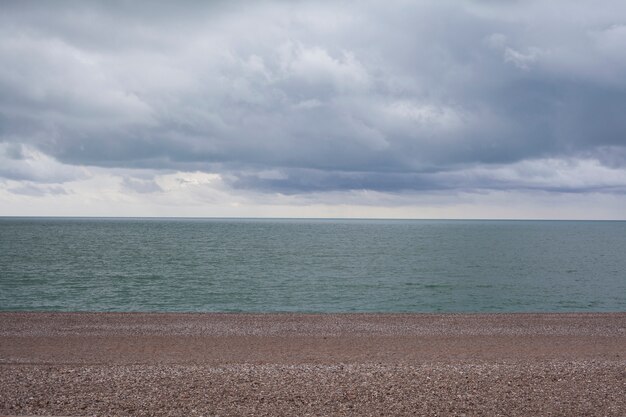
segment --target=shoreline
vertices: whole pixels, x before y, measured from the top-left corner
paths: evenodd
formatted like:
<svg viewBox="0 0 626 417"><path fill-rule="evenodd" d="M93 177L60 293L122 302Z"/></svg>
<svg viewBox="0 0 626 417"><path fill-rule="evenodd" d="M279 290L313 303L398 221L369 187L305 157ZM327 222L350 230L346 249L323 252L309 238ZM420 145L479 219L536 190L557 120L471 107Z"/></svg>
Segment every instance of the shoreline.
<svg viewBox="0 0 626 417"><path fill-rule="evenodd" d="M304 415L477 415L626 415L626 312L602 313L380 313L105 313L1 312L0 317L0 415Z"/></svg>

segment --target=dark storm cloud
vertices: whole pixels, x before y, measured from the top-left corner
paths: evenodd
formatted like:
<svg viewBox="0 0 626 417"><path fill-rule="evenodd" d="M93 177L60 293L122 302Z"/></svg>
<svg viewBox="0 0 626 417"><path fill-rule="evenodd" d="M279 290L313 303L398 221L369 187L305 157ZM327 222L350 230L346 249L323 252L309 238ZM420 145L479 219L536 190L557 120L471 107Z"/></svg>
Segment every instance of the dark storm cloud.
<svg viewBox="0 0 626 417"><path fill-rule="evenodd" d="M67 164L131 168L198 170L225 173L234 187L291 193L332 190L372 189L381 191L526 188L524 180L469 175L477 169L513 165L527 160L586 158L620 171L626 166L626 5L610 0L598 7L590 2L552 1L548 2L435 1L407 2L262 2L257 4L230 2L185 2L181 4L154 2L3 2L0 20L0 142L30 146ZM607 190L603 181L593 184L566 186L568 191ZM153 191L152 185L127 181L125 186L146 192ZM562 184L541 183L545 191L563 190ZM277 178L263 176L266 170L280 170Z"/></svg>

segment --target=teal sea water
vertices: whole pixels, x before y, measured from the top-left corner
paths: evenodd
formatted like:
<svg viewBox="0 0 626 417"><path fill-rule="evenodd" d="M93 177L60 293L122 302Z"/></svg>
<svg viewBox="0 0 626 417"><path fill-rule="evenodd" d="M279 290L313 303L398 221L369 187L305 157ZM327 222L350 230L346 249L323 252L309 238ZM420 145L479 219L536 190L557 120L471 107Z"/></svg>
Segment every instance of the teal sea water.
<svg viewBox="0 0 626 417"><path fill-rule="evenodd" d="M626 311L626 222L538 221L307 220L176 219L0 218L0 310L99 311L351 312L493 312Z"/></svg>

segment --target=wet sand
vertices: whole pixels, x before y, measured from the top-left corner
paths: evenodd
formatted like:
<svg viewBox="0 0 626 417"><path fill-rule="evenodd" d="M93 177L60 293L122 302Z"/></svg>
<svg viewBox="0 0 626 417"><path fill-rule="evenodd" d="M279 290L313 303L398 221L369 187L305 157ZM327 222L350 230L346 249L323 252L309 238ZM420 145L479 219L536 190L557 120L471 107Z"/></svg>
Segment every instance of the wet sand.
<svg viewBox="0 0 626 417"><path fill-rule="evenodd" d="M9 415L343 415L570 415L626 416L626 313L552 314L431 315L427 314L276 314L0 313L0 414Z"/></svg>

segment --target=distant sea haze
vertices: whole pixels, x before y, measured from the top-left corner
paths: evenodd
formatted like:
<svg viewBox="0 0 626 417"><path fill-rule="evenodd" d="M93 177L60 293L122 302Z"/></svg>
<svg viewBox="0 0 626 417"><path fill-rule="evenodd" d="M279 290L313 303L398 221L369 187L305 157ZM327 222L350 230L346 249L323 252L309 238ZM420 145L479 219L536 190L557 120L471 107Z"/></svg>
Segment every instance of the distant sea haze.
<svg viewBox="0 0 626 417"><path fill-rule="evenodd" d="M525 312L626 311L626 222L558 221L314 220L184 219L0 218L0 311L154 311L271 312Z"/></svg>

